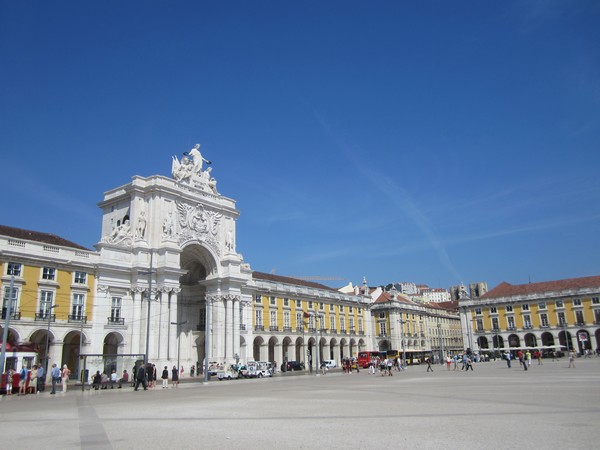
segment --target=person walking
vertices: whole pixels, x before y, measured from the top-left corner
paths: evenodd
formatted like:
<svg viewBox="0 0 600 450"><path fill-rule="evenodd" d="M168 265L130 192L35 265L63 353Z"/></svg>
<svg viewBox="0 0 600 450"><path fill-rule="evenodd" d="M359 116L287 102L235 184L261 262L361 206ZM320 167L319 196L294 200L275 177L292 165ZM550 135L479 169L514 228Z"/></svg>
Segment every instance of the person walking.
<svg viewBox="0 0 600 450"><path fill-rule="evenodd" d="M54 363L52 366L51 373L52 390L51 393L52 395L56 394L56 387L57 383L59 383L61 379L61 372L59 368L58 369L57 364Z"/></svg>
<svg viewBox="0 0 600 450"><path fill-rule="evenodd" d="M38 370L37 365L34 365L30 373L30 378L28 390L33 394L37 394L38 393L37 389L38 381Z"/></svg>
<svg viewBox="0 0 600 450"><path fill-rule="evenodd" d="M102 376L99 370L97 370L96 374L93 376L92 381L92 386L94 389L95 390L99 390L101 383Z"/></svg>
<svg viewBox="0 0 600 450"><path fill-rule="evenodd" d="M146 369L143 364L140 364L137 370L136 375L135 387L134 390L137 391L140 384L142 384L144 390L147 390L146 373Z"/></svg>
<svg viewBox="0 0 600 450"><path fill-rule="evenodd" d="M28 371L26 367L24 365L19 373L19 391L18 395L26 395L26 388L28 375Z"/></svg>
<svg viewBox="0 0 600 450"><path fill-rule="evenodd" d="M71 374L71 372L66 363L65 365L64 363L61 375L62 383L62 392L65 393L67 392L67 386L69 378Z"/></svg>
<svg viewBox="0 0 600 450"><path fill-rule="evenodd" d="M37 377L38 375L37 382L37 392L43 392L45 389L45 372L44 367L40 364L37 369Z"/></svg>
<svg viewBox="0 0 600 450"><path fill-rule="evenodd" d="M6 390L6 395L12 395L13 385L13 378L14 372L12 369L8 369L6 372L5 386Z"/></svg>
<svg viewBox="0 0 600 450"><path fill-rule="evenodd" d="M447 371L450 371L451 369L452 359L450 355L447 355L446 358Z"/></svg>
<svg viewBox="0 0 600 450"><path fill-rule="evenodd" d="M569 353L569 363L568 368L575 368L575 353L572 349Z"/></svg>
<svg viewBox="0 0 600 450"><path fill-rule="evenodd" d="M433 372L433 370L431 366L431 360L428 356L425 360L425 361L427 365L427 372Z"/></svg>
<svg viewBox="0 0 600 450"><path fill-rule="evenodd" d="M505 354L505 358L507 362L507 366L510 370L511 366L511 356L510 352L507 351Z"/></svg>
<svg viewBox="0 0 600 450"><path fill-rule="evenodd" d="M166 366L164 366L164 370L163 368L161 379L162 379L162 388L168 388L168 382L169 374L168 367Z"/></svg>
<svg viewBox="0 0 600 450"><path fill-rule="evenodd" d="M173 366L172 371L172 383L174 388L178 387L179 381L179 374L178 370L176 366Z"/></svg>
<svg viewBox="0 0 600 450"><path fill-rule="evenodd" d="M527 364L529 367L531 366L532 356L530 351L528 350L527 350L525 355L527 363Z"/></svg>
<svg viewBox="0 0 600 450"><path fill-rule="evenodd" d="M466 368L465 373L468 372L469 368L473 371L473 367L471 358L469 357L467 357L466 362Z"/></svg>

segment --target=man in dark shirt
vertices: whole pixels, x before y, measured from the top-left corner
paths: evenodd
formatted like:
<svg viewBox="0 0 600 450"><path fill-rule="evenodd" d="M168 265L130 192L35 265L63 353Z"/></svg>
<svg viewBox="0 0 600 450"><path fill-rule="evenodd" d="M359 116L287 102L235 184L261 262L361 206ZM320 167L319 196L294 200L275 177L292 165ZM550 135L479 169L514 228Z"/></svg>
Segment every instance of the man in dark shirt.
<svg viewBox="0 0 600 450"><path fill-rule="evenodd" d="M146 371L144 367L144 365L140 364L137 370L136 376L135 389L133 390L137 391L140 384L140 382L143 386L144 390L147 390L146 375Z"/></svg>

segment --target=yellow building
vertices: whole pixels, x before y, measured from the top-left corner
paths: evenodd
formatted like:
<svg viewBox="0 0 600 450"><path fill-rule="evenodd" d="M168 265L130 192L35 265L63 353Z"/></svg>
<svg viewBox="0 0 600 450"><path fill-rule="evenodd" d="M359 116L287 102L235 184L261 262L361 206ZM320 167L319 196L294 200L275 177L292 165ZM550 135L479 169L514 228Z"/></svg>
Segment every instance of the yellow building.
<svg viewBox="0 0 600 450"><path fill-rule="evenodd" d="M33 343L38 353L39 362L61 365L66 363L76 375L80 348L90 337L94 298L96 253L74 243L54 235L4 226L0 226L0 267L3 304L1 328L3 332L9 309L8 344Z"/></svg>
<svg viewBox="0 0 600 450"><path fill-rule="evenodd" d="M527 348L533 349L564 351L574 350L579 353L587 351L594 352L599 348L600 338L600 276L594 276L519 285L514 285L504 282L477 299L463 298L459 300L465 340L470 343L471 348L484 352L503 351Z"/></svg>

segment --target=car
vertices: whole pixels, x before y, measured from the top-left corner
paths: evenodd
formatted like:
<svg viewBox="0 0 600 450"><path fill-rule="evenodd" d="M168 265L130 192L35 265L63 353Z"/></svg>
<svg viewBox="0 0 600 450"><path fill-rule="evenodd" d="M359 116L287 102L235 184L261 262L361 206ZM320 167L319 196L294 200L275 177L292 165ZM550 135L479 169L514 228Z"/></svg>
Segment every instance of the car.
<svg viewBox="0 0 600 450"><path fill-rule="evenodd" d="M296 361L288 361L287 364L287 371L292 371L304 370L305 368L304 363Z"/></svg>
<svg viewBox="0 0 600 450"><path fill-rule="evenodd" d="M324 360L323 362L326 368L330 369L338 367L335 361L335 360Z"/></svg>
<svg viewBox="0 0 600 450"><path fill-rule="evenodd" d="M236 379L239 377L239 373L237 369L237 366L228 366L230 367L219 369L217 370L216 375L219 381Z"/></svg>

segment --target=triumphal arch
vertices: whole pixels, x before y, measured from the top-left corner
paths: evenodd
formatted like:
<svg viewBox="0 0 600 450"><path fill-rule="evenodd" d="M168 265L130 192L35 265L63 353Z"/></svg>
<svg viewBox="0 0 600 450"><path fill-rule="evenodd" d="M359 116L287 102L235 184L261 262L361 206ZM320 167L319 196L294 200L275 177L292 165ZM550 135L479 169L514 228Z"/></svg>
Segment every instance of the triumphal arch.
<svg viewBox="0 0 600 450"><path fill-rule="evenodd" d="M102 238L96 246L101 255L97 275L95 315L107 313L107 322L95 319L91 351L98 353L132 353L147 354L149 361L160 367L176 360L188 370L190 365L203 364L208 350L208 361L233 362L237 359L247 359L244 347L240 349L240 324L249 322L252 296L245 288L253 278L251 268L236 250L236 223L239 213L234 200L219 194L210 163L201 153L199 144L180 157L172 156L170 177L157 175L148 177L134 176L129 184L107 191L99 206L102 210Z"/></svg>

